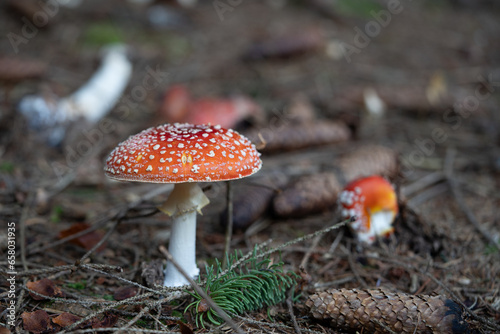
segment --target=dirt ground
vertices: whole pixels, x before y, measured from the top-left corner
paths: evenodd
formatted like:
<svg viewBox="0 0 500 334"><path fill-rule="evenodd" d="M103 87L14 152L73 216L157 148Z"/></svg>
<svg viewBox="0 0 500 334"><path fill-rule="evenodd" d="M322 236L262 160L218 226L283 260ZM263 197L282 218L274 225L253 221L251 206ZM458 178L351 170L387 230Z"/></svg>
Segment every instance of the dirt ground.
<svg viewBox="0 0 500 334"><path fill-rule="evenodd" d="M170 219L156 210L171 190L170 185L109 181L103 171L106 157L119 142L147 127L171 121L162 108L164 94L173 84L185 84L196 98L245 95L262 108L233 126L255 140L251 133L280 137L284 129L294 132L297 118L304 117L315 134L319 123L340 122L351 132L349 140L317 144L299 136L300 144L263 148L263 168L256 176L234 182L234 212L253 210L247 202L266 197L266 210L235 230L230 247L245 254L270 239L269 249L280 248L284 271L299 273L302 266L309 276L296 299L245 313L233 319L243 332L340 333L348 331L314 319L305 302L310 295L326 289L373 289L417 295L443 296L459 303L469 327L481 333L500 333L500 110L500 6L490 1L289 1L202 1L189 8L165 0L146 5L125 1L86 1L74 9L61 5L70 1L52 1L52 11L35 2L11 0L0 6L0 229L0 268L5 279L16 271L13 295L11 281L0 279L0 326L10 323L8 305L15 300L16 310L10 332L59 332L66 325L53 320L64 312L90 320L79 325L79 332L103 330L122 332L232 332L231 325L197 328L192 314L183 310L194 300L188 294L172 301L153 284L166 260L158 246L168 244ZM301 241L296 240L341 221L335 202L319 203L319 208L288 215L278 213L275 199L304 177L338 172L344 157L361 152L368 145L380 145L398 154L398 169L382 173L396 186L399 197L399 213L392 238L361 246L345 226ZM67 124L69 133L59 147L50 146L17 110L18 103L25 95L51 92L61 97L70 95L88 80L100 64L100 47L115 42L127 44L134 71L122 98L105 117L110 131L102 131L102 121L90 126L77 123ZM225 229L226 191L225 184L203 184L211 203L198 218L197 259L203 279L205 266L223 258ZM28 293L26 284L48 278L57 289L44 299ZM15 226L15 271L8 262L10 225ZM348 169L369 168L378 163L359 157ZM289 112L298 100L305 101L304 115ZM381 116L371 110L377 101L383 104ZM83 241L74 233L91 226ZM144 81L152 75L155 85L145 88ZM39 310L45 311L41 319L32 315ZM279 262L278 251L270 259Z"/></svg>

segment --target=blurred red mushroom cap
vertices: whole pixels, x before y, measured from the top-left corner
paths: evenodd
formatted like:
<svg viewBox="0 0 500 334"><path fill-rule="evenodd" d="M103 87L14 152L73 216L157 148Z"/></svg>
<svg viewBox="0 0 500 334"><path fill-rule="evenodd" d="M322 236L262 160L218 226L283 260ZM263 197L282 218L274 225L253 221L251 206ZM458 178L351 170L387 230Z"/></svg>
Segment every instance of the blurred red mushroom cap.
<svg viewBox="0 0 500 334"><path fill-rule="evenodd" d="M393 187L387 180L380 176L371 176L358 179L345 186L339 197L342 217L346 219L353 217L357 217L349 226L359 241L369 244L373 243L377 236L388 236L393 233L393 229L392 224L398 212L397 198Z"/></svg>

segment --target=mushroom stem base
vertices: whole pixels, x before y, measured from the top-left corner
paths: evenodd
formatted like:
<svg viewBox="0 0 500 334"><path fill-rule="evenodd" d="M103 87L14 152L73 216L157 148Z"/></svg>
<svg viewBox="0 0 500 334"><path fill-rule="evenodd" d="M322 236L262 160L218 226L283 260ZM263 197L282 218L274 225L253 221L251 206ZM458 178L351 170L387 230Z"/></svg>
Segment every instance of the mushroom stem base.
<svg viewBox="0 0 500 334"><path fill-rule="evenodd" d="M173 218L173 223L169 246L169 251L175 260L187 273L191 277L195 277L199 275L199 270L196 265L195 257L196 227L196 211L192 210L192 211L181 214ZM164 272L165 273L164 286L174 287L189 284L186 278L177 270L173 264L169 261Z"/></svg>

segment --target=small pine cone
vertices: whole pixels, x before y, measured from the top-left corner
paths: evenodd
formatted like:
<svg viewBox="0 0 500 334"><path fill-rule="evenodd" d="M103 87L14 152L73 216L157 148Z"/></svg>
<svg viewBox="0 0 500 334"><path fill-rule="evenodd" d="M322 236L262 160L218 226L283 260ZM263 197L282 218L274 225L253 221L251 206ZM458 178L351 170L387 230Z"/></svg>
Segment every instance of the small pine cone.
<svg viewBox="0 0 500 334"><path fill-rule="evenodd" d="M391 176L395 174L397 170L397 155L393 150L379 145L367 145L353 151L353 152L339 160L338 166L346 182L349 182L359 178L376 174L387 176Z"/></svg>
<svg viewBox="0 0 500 334"><path fill-rule="evenodd" d="M309 122L297 124L289 124L251 131L244 134L253 142L258 143L262 141L259 135L265 140L265 146L259 151L266 152L287 151L322 145L348 141L351 137L351 131L343 122L335 122L324 120L320 122Z"/></svg>
<svg viewBox="0 0 500 334"><path fill-rule="evenodd" d="M276 192L287 184L288 180L287 176L276 173L271 173L260 177L254 178L254 183L253 185L242 183L234 186L233 208L233 227L237 230L242 230L247 228L265 213L269 207ZM225 210L221 216L221 222L223 226L227 226L227 211ZM267 185L265 186L256 186L256 184Z"/></svg>
<svg viewBox="0 0 500 334"><path fill-rule="evenodd" d="M418 296L401 293L394 293L380 289L368 290L346 289L331 289L326 291L317 293L309 297L306 304L314 318L327 321L335 328L366 333L388 333L392 332L401 333L473 333L468 324L463 318L462 309L457 303L441 296L434 296L422 295Z"/></svg>
<svg viewBox="0 0 500 334"><path fill-rule="evenodd" d="M278 195L274 198L273 207L275 213L279 216L284 217L304 215L325 210L334 206L336 202L337 196L341 190L341 186L334 173L325 173L303 176L291 185L287 187Z"/></svg>

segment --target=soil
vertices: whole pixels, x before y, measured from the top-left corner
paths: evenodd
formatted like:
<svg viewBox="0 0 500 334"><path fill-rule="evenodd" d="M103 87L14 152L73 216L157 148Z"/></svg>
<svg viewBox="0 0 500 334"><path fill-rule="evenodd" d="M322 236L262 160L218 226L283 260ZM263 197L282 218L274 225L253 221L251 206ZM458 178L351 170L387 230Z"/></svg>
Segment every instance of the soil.
<svg viewBox="0 0 500 334"><path fill-rule="evenodd" d="M168 243L170 220L155 208L167 198L171 185L111 182L102 172L106 157L119 142L147 127L170 121L161 108L165 92L174 84L185 84L196 98L247 95L263 110L234 125L242 133L273 131L273 126L288 127L293 123L287 112L294 99L304 98L310 105L306 119L344 122L352 132L351 139L336 143L263 151L261 176L233 182L235 193L256 189L272 201L271 189L277 193L303 176L337 171L337 160L367 144L381 145L398 152L398 171L388 176L397 189L400 204L393 237L370 246L358 244L349 230L344 227L281 247L285 244L341 221L335 203L296 217L277 217L269 201L267 211L258 214L252 224L235 229L230 248L246 254L271 238L268 248L281 248L270 256L273 262L283 261L283 271L299 273L302 266L308 277L290 308L285 302L247 312L232 319L245 332L300 332L341 333L345 331L314 319L304 302L316 291L328 289L384 289L400 293L443 296L460 303L470 327L482 333L500 332L500 112L500 7L493 1L360 1L358 6L346 1L202 1L188 8L166 0L144 5L130 1L85 1L74 9L57 5L53 12L35 2L11 0L0 7L0 59L20 61L19 69L35 69L18 76L0 69L0 249L2 274L8 278L8 226L15 225L15 298L10 298L8 280L0 283L0 324L7 324L9 299L17 302L13 331L28 331L28 313L43 309L52 321L37 332L56 332L66 325L52 320L65 311L80 317L95 316L81 328L107 327L114 331L194 332L231 331L229 324L199 329L191 313L183 310L193 299L188 294L172 301L153 284L161 282L161 267L167 262L159 247ZM111 42L126 43L134 70L120 102L98 124L68 123L68 135L59 147L50 146L17 110L18 103L25 95L51 92L59 96L68 96L88 80L100 64L100 47ZM197 261L204 279L205 267L223 259L225 230L226 190L225 184L202 184L212 203L198 216ZM37 300L26 291L26 283L49 278L59 291L48 300ZM382 115L377 115L363 97L370 93L384 104ZM90 226L92 231L83 240L73 233ZM239 200L232 210L252 210ZM147 76L155 77L154 87L144 88Z"/></svg>

